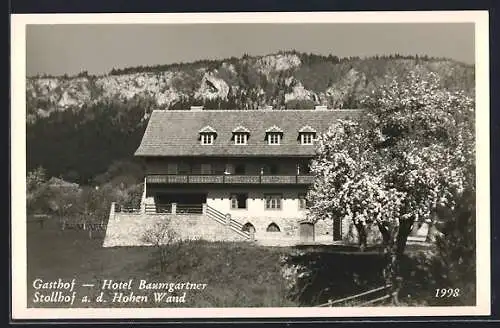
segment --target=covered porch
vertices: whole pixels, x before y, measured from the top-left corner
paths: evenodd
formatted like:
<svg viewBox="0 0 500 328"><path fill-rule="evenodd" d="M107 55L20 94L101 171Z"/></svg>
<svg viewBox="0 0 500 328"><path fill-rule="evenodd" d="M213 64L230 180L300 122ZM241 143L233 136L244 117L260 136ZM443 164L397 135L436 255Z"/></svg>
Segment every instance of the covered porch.
<svg viewBox="0 0 500 328"><path fill-rule="evenodd" d="M178 193L170 192L157 192L150 198L153 198L153 202L145 202L143 211L146 213L159 213L182 214L204 214L207 200L207 193L182 192Z"/></svg>
<svg viewBox="0 0 500 328"><path fill-rule="evenodd" d="M205 212L204 205L206 207L208 191L195 186L186 186L182 188L174 187L162 184L149 184L145 178L143 192L141 202L141 212L149 214L159 213L166 214L204 214Z"/></svg>

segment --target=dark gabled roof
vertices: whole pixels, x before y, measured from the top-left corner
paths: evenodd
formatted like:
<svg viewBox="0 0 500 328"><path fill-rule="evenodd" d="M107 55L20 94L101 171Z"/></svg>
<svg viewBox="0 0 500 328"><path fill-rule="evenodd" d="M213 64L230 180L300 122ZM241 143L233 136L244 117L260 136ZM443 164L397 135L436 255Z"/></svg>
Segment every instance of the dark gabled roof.
<svg viewBox="0 0 500 328"><path fill-rule="evenodd" d="M143 157L154 156L236 156L246 157L255 156L314 156L314 146L308 145L301 145L297 140L298 132L304 125L308 125L319 133L326 132L329 127L339 119L355 118L360 114L360 110L204 110L200 111L180 110L155 110L152 114L140 145L134 155ZM201 145L199 141L199 129L209 126L217 131L217 137L213 145ZM234 128L241 125L245 127L251 132L246 145L235 145L232 139ZM275 125L284 132L280 145L268 145L265 139L267 129Z"/></svg>

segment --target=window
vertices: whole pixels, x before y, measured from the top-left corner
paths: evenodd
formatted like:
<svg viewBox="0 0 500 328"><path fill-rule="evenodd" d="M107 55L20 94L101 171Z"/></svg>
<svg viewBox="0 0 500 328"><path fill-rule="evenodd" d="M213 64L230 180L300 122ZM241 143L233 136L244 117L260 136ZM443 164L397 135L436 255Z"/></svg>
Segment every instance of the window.
<svg viewBox="0 0 500 328"><path fill-rule="evenodd" d="M248 195L244 193L240 193L236 194L232 194L230 198L231 200L231 209L246 209L247 207L247 203Z"/></svg>
<svg viewBox="0 0 500 328"><path fill-rule="evenodd" d="M212 145L214 142L215 137L217 133L215 129L210 126L206 126L199 130L201 143L203 145Z"/></svg>
<svg viewBox="0 0 500 328"><path fill-rule="evenodd" d="M279 170L278 169L278 165L274 164L267 164L263 166L261 170L261 173L267 175L277 175Z"/></svg>
<svg viewBox="0 0 500 328"><path fill-rule="evenodd" d="M234 168L233 164L226 164L226 168L225 169L224 174L234 174Z"/></svg>
<svg viewBox="0 0 500 328"><path fill-rule="evenodd" d="M280 144L281 135L278 133L269 133L268 136L268 144Z"/></svg>
<svg viewBox="0 0 500 328"><path fill-rule="evenodd" d="M234 140L236 145L245 145L247 144L247 140L248 134L244 133L235 133L234 136Z"/></svg>
<svg viewBox="0 0 500 328"><path fill-rule="evenodd" d="M191 174L191 166L187 163L180 163L178 167L178 174Z"/></svg>
<svg viewBox="0 0 500 328"><path fill-rule="evenodd" d="M312 145L314 140L314 133L302 133L301 136L301 144L306 145Z"/></svg>
<svg viewBox="0 0 500 328"><path fill-rule="evenodd" d="M214 134L213 134L203 133L205 134L201 134L201 144L204 145L212 145L214 140Z"/></svg>
<svg viewBox="0 0 500 328"><path fill-rule="evenodd" d="M308 202L306 198L306 194L304 193L302 193L298 195L299 207L300 210L304 210L308 208Z"/></svg>
<svg viewBox="0 0 500 328"><path fill-rule="evenodd" d="M176 163L168 163L167 166L167 174L177 174L178 172L178 167Z"/></svg>
<svg viewBox="0 0 500 328"><path fill-rule="evenodd" d="M201 164L201 174L203 175L207 175L212 174L212 168L211 164Z"/></svg>
<svg viewBox="0 0 500 328"><path fill-rule="evenodd" d="M237 175L244 175L246 170L245 169L245 165L243 164L239 164L235 166L234 174L235 173Z"/></svg>
<svg viewBox="0 0 500 328"><path fill-rule="evenodd" d="M197 175L201 174L201 164L197 163L193 163L191 166L191 170L190 174L194 174Z"/></svg>
<svg viewBox="0 0 500 328"><path fill-rule="evenodd" d="M265 195L265 209L268 210L280 210L281 208L282 195L276 195Z"/></svg>
<svg viewBox="0 0 500 328"><path fill-rule="evenodd" d="M245 145L247 144L247 140L250 133L250 130L247 128L243 126L239 125L232 131L234 140L234 144L239 145Z"/></svg>
<svg viewBox="0 0 500 328"><path fill-rule="evenodd" d="M274 223L269 224L269 225L266 230L268 232L280 232L280 229L278 225L273 222Z"/></svg>
<svg viewBox="0 0 500 328"><path fill-rule="evenodd" d="M225 164L223 163L215 163L213 166L213 170L214 174L219 175L220 175L224 174L225 170Z"/></svg>

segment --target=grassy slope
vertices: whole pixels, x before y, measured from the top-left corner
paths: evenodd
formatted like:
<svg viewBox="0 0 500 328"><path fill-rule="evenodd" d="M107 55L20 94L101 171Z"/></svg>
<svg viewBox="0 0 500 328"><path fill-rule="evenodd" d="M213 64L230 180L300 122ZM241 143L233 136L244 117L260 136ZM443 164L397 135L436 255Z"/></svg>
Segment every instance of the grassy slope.
<svg viewBox="0 0 500 328"><path fill-rule="evenodd" d="M192 307L241 307L260 306L265 307L288 306L297 306L293 302L286 300L284 287L279 264L280 254L287 250L251 246L237 243L222 243L212 244L201 242L193 242L182 245L170 257L169 264L162 273L158 267L158 252L152 247L136 247L102 248L102 235L90 240L86 232L73 230L59 231L56 227L48 225L43 229L30 225L28 229L28 306L33 306L32 299L35 291L32 287L33 280L39 278L52 281L60 278L70 280L76 277L77 285L85 283L96 283L96 288L79 287L76 295L87 295L95 298L99 293L98 287L103 279L113 279L125 281L129 279L146 279L151 281L207 283L207 288L203 291L191 291L186 296L186 303L180 306ZM171 303L154 304L150 296L150 302L140 306L179 306ZM93 307L95 302L84 304L80 303L73 305L80 307ZM114 306L127 306L126 304L115 304ZM53 304L44 304L51 307L58 306ZM138 306L130 303L128 306Z"/></svg>

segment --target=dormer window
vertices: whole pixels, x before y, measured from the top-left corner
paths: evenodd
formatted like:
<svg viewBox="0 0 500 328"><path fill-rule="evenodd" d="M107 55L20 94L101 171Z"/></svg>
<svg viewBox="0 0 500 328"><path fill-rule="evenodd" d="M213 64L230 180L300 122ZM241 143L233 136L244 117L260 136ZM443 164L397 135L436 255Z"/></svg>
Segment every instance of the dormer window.
<svg viewBox="0 0 500 328"><path fill-rule="evenodd" d="M299 135L300 143L303 145L312 145L314 142L316 135L316 130L309 126L303 126L299 131Z"/></svg>
<svg viewBox="0 0 500 328"><path fill-rule="evenodd" d="M242 126L238 126L231 132L233 132L233 136L234 144L237 145L246 145L248 141L248 139L250 132L246 127Z"/></svg>
<svg viewBox="0 0 500 328"><path fill-rule="evenodd" d="M272 145L273 144L280 144L281 135L277 133L269 133L268 136L268 144Z"/></svg>
<svg viewBox="0 0 500 328"><path fill-rule="evenodd" d="M249 135L242 133L238 133L234 135L234 140L236 145L246 145L247 143L247 136Z"/></svg>
<svg viewBox="0 0 500 328"><path fill-rule="evenodd" d="M199 130L201 144L204 145L210 145L214 144L214 142L216 135L217 134L215 129L209 126L206 126Z"/></svg>
<svg viewBox="0 0 500 328"><path fill-rule="evenodd" d="M202 134L201 137L201 144L204 145L212 145L214 140L214 135L212 134Z"/></svg>
<svg viewBox="0 0 500 328"><path fill-rule="evenodd" d="M283 133L283 132L280 128L275 125L266 130L266 137L269 145L280 145Z"/></svg>
<svg viewBox="0 0 500 328"><path fill-rule="evenodd" d="M301 144L306 145L312 145L315 135L312 133L302 133L301 136Z"/></svg>

